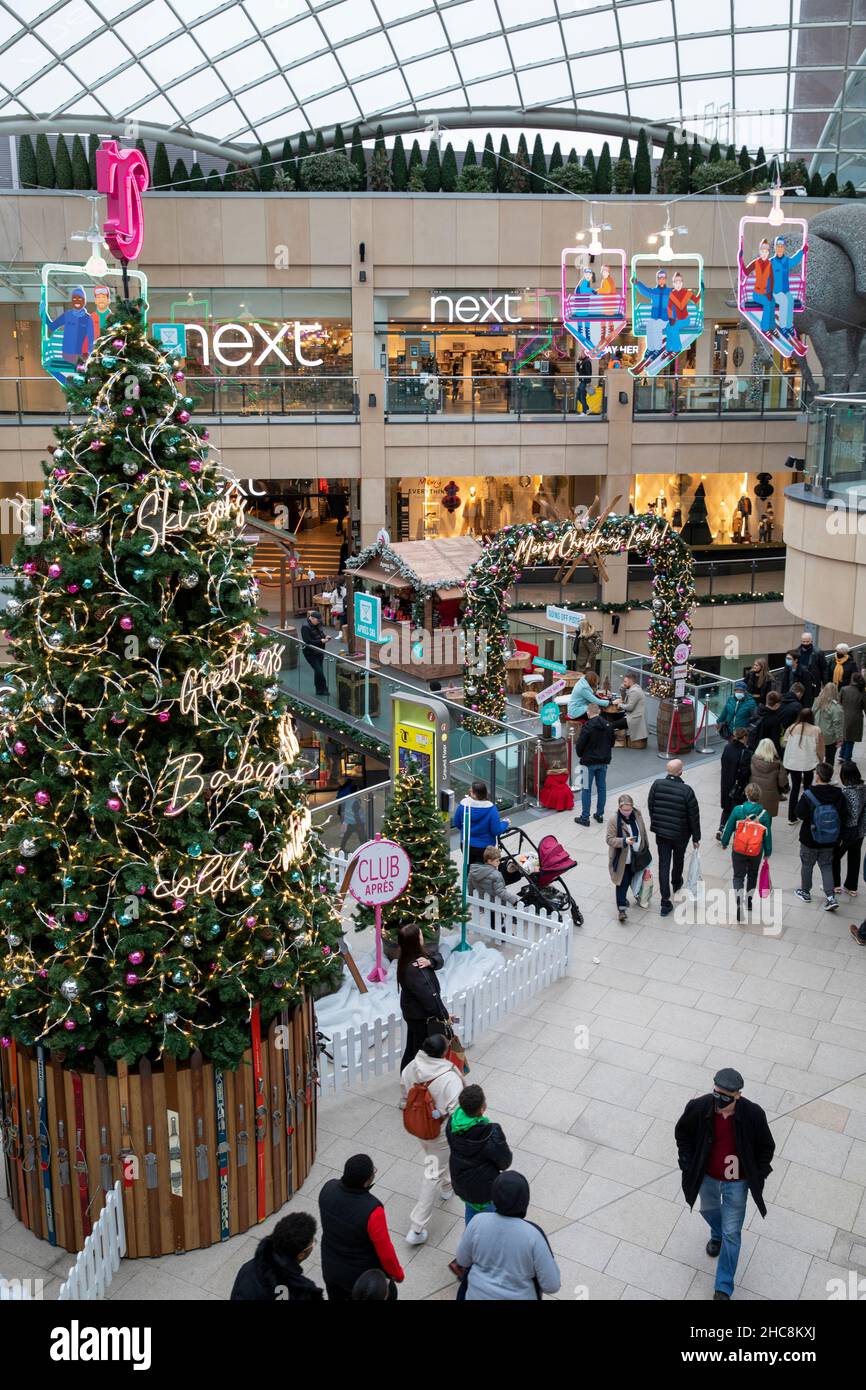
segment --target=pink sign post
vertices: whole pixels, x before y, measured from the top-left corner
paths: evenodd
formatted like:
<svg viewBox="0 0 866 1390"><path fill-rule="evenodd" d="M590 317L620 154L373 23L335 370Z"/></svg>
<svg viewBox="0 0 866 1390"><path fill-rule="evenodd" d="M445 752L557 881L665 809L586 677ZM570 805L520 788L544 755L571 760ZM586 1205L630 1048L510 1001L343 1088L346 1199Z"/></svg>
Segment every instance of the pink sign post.
<svg viewBox="0 0 866 1390"><path fill-rule="evenodd" d="M96 152L97 191L106 195L107 216L102 230L109 248L122 267L124 283L124 295L128 297L126 267L129 261L137 259L142 249L144 232L142 195L149 185L149 171L145 156L136 147L120 149L115 140L104 140Z"/></svg>
<svg viewBox="0 0 866 1390"><path fill-rule="evenodd" d="M376 964L367 977L371 982L383 982L387 977L382 956L382 928L381 913L382 905L395 900L407 887L411 873L411 861L404 849L395 842L377 834L375 839L361 846L350 862L349 891L361 904L375 907L376 950Z"/></svg>

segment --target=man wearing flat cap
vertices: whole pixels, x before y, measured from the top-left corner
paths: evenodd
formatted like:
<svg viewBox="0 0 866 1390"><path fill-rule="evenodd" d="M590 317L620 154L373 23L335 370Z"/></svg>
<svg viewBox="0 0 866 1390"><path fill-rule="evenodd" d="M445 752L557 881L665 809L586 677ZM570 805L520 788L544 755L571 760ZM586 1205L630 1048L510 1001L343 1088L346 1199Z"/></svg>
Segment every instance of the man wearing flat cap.
<svg viewBox="0 0 866 1390"><path fill-rule="evenodd" d="M701 1213L711 1230L706 1252L712 1258L719 1257L716 1274L714 1300L731 1300L749 1191L763 1217L767 1215L762 1193L765 1181L770 1172L775 1145L763 1108L741 1096L745 1081L738 1071L726 1066L713 1077L713 1092L689 1101L674 1130L684 1195L691 1209L699 1196Z"/></svg>

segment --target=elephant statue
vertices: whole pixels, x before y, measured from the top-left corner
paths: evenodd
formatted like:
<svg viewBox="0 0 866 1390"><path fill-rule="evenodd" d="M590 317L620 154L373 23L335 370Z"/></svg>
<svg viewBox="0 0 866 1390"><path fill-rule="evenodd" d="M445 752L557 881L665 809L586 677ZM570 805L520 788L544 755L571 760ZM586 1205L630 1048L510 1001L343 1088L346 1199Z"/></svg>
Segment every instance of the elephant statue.
<svg viewBox="0 0 866 1390"><path fill-rule="evenodd" d="M860 202L831 207L815 216L808 226L808 253L805 306L795 317L795 325L800 334L807 333L821 365L826 390L842 392L863 390L866 386L866 352L863 347L866 334L866 207Z"/></svg>

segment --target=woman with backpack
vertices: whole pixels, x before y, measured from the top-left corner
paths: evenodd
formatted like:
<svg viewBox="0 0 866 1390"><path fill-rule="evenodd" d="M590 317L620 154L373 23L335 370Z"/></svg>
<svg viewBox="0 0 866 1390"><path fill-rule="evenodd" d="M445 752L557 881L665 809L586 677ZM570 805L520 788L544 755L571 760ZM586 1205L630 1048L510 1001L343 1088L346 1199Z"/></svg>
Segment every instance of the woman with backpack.
<svg viewBox="0 0 866 1390"><path fill-rule="evenodd" d="M751 909L753 893L757 885L759 869L763 858L769 859L772 852L772 819L761 803L759 785L750 782L745 790L745 801L733 808L723 831L721 843L725 849L733 837L732 855L733 886L736 897L736 920L741 922L744 891L746 916Z"/></svg>
<svg viewBox="0 0 866 1390"><path fill-rule="evenodd" d="M429 1033L437 1032L445 1033L450 1017L441 996L439 982L433 965L426 953L420 926L404 925L398 932L399 955L397 969L397 981L400 992L401 1012L407 1026L407 1039L401 1062L401 1073L413 1059Z"/></svg>
<svg viewBox="0 0 866 1390"><path fill-rule="evenodd" d="M804 790L811 787L815 769L824 759L824 738L816 724L812 709L807 707L801 710L796 720L787 730L783 738L784 751L783 764L790 777L791 787L789 803L789 826L797 823L797 807L800 799L801 783Z"/></svg>
<svg viewBox="0 0 866 1390"><path fill-rule="evenodd" d="M844 885L850 899L857 896L863 842L866 837L866 785L857 766L851 761L841 763L840 774L845 805L842 818L841 839L834 851L833 868L835 891L838 896L842 890L842 860L847 854L847 868Z"/></svg>
<svg viewBox="0 0 866 1390"><path fill-rule="evenodd" d="M433 1033L425 1039L416 1055L401 1073L401 1100L404 1128L419 1140L423 1159L421 1186L417 1202L410 1215L410 1228L405 1238L410 1245L421 1245L428 1239L427 1224L437 1199L447 1201L453 1194L449 1165L450 1153L445 1126L448 1117L456 1110L464 1084L463 1076L447 1057L449 1043L443 1033Z"/></svg>
<svg viewBox="0 0 866 1390"><path fill-rule="evenodd" d="M813 704L816 725L823 735L825 746L825 758L828 763L834 764L837 747L843 739L844 723L844 715L837 687L833 682L827 682Z"/></svg>

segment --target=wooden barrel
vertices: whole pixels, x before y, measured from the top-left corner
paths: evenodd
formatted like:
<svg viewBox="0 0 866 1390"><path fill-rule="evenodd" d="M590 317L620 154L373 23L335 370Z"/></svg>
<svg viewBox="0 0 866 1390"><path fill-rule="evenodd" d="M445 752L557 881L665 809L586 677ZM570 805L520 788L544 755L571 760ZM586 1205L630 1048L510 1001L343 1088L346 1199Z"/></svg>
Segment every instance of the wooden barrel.
<svg viewBox="0 0 866 1390"><path fill-rule="evenodd" d="M19 1220L37 1236L48 1240L52 1212L56 1244L72 1253L81 1249L116 1180L123 1181L124 1213L129 1257L150 1256L203 1248L242 1233L281 1208L302 1185L315 1160L317 1121L317 1049L313 1005L309 1001L276 1017L261 1040L263 1091L256 1097L252 1049L247 1051L237 1071L220 1071L196 1053L189 1062L140 1063L116 1073L75 1071L68 1066L76 1057L44 1053L48 1166L43 1170L40 1147L37 1051L18 1045L1 1049L0 1080L7 1141L4 1148L8 1197ZM259 1161L257 1133L263 1141Z"/></svg>
<svg viewBox="0 0 866 1390"><path fill-rule="evenodd" d="M657 722L657 738L659 752L667 751L670 738L670 757L674 757L693 748L695 741L695 705L691 702L661 700L658 707ZM671 724L676 708L676 726L671 735Z"/></svg>

